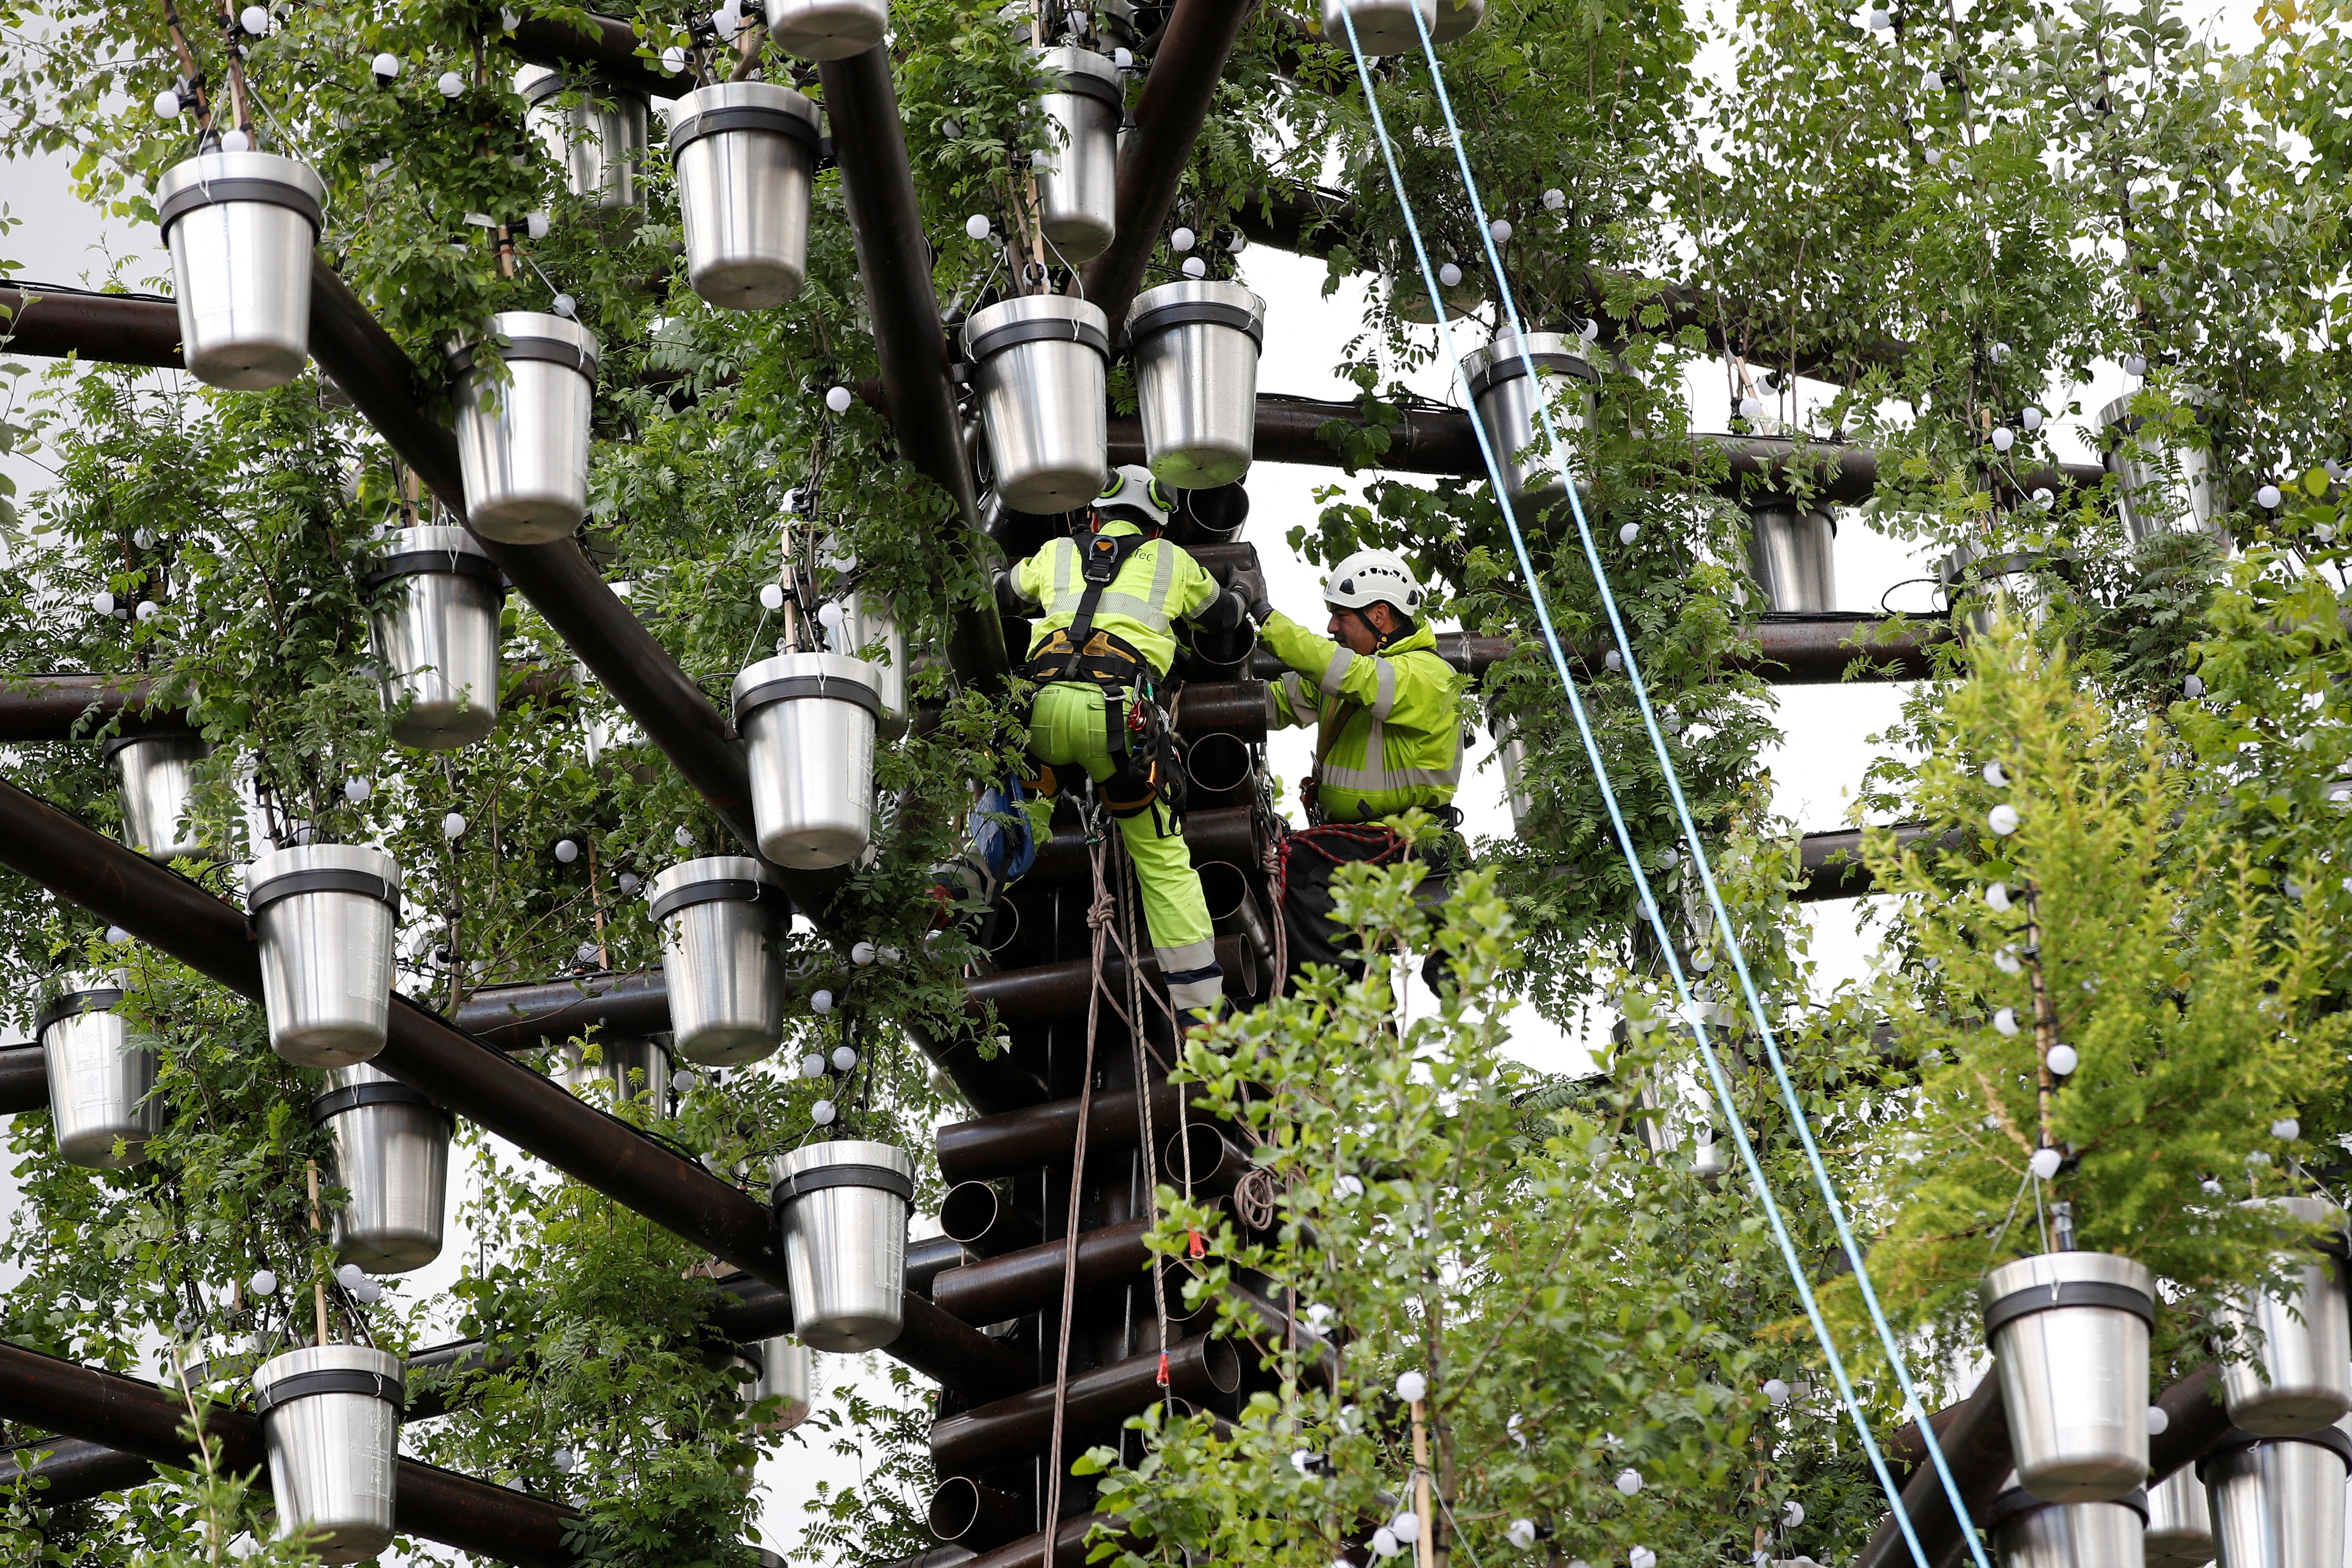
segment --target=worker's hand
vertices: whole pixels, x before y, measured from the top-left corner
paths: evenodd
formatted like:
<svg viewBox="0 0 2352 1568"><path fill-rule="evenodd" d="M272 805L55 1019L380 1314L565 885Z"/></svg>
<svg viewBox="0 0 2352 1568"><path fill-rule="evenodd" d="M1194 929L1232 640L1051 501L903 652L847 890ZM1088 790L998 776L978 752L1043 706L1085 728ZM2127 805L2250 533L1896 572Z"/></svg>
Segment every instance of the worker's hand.
<svg viewBox="0 0 2352 1568"><path fill-rule="evenodd" d="M1275 606L1264 597L1262 591L1248 606L1247 613L1252 622L1262 628L1276 612Z"/></svg>
<svg viewBox="0 0 2352 1568"><path fill-rule="evenodd" d="M1034 614L1038 607L1023 597L1015 584L1011 570L1000 569L993 576L994 601L1002 613L1016 616L1029 616Z"/></svg>

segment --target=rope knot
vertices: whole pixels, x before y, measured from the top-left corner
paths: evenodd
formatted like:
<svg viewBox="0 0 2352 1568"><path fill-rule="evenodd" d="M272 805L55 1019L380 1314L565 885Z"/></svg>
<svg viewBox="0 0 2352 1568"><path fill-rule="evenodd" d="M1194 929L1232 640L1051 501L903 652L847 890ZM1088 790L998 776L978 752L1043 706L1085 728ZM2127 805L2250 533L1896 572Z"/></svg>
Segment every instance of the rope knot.
<svg viewBox="0 0 2352 1568"><path fill-rule="evenodd" d="M1116 906L1112 894L1107 890L1099 893L1089 905L1086 916L1087 928L1091 931L1100 931L1110 927L1115 921Z"/></svg>

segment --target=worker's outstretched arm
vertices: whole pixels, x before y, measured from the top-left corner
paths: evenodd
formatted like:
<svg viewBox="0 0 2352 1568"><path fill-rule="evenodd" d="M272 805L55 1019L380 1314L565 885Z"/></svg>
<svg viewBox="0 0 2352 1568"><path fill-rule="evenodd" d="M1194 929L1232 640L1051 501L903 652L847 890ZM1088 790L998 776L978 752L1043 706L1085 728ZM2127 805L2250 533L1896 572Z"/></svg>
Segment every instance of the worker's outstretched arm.
<svg viewBox="0 0 2352 1568"><path fill-rule="evenodd" d="M1454 724L1455 685L1452 673L1437 661L1422 659L1392 660L1379 654L1360 655L1275 612L1260 624L1264 644L1324 695L1350 697L1384 723L1433 730Z"/></svg>

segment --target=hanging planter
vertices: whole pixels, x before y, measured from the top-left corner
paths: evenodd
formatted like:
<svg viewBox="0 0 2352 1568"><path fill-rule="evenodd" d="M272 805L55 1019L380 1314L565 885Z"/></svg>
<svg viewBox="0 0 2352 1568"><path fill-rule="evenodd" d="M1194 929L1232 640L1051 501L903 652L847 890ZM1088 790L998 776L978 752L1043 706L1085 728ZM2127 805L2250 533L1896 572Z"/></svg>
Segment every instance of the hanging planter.
<svg viewBox="0 0 2352 1568"><path fill-rule="evenodd" d="M1007 509L1032 514L1063 513L1087 506L1099 495L1108 466L1107 380L1109 346L1108 319L1097 306L1057 294L1007 298L973 313L964 328L963 342L974 373L998 494Z"/></svg>
<svg viewBox="0 0 2352 1568"><path fill-rule="evenodd" d="M194 768L210 750L201 737L189 733L116 737L104 745L101 755L115 765L120 781L126 841L156 861L167 862L179 858L218 859L215 849L202 842L188 818L194 789Z"/></svg>
<svg viewBox="0 0 2352 1568"><path fill-rule="evenodd" d="M1234 483L1247 472L1254 455L1257 371L1264 336L1265 301L1240 283L1202 280L1170 283L1149 289L1137 298L1128 319L1148 465L1155 476L1177 489L1202 489Z"/></svg>
<svg viewBox="0 0 2352 1568"><path fill-rule="evenodd" d="M2149 1511L2147 1494L2136 1490L2114 1500L2064 1503L2047 1502L2015 1486L2015 1476L1987 1509L1980 1523L1992 1537L2001 1568L2140 1568L2155 1560L2144 1557L2144 1532Z"/></svg>
<svg viewBox="0 0 2352 1568"><path fill-rule="evenodd" d="M167 170L156 191L159 227L173 259L174 298L184 363L190 373L207 384L230 390L261 390L285 385L307 364L313 251L322 223L324 187L317 174L298 161L274 154L247 151L203 152Z"/></svg>
<svg viewBox="0 0 2352 1568"><path fill-rule="evenodd" d="M1436 13L1432 40L1440 47L1454 42L1475 31L1483 22L1486 13L1486 0L1436 0Z"/></svg>
<svg viewBox="0 0 2352 1568"><path fill-rule="evenodd" d="M1801 505L1790 497L1768 497L1749 503L1748 572L1763 591L1768 610L1780 613L1826 613L1835 609L1834 553L1835 520L1827 509Z"/></svg>
<svg viewBox="0 0 2352 1568"><path fill-rule="evenodd" d="M509 544L546 543L570 537L586 515L591 415L599 350L595 338L575 321L547 313L519 311L493 316L489 329L510 378L502 384L489 386L476 371L473 343L457 341L448 349L456 430L469 524L481 537Z"/></svg>
<svg viewBox="0 0 2352 1568"><path fill-rule="evenodd" d="M1534 798L1526 779L1528 755L1524 738L1518 735L1516 723L1507 716L1496 719L1490 728L1496 746L1496 764L1501 772L1505 795L1516 835L1525 837L1534 808Z"/></svg>
<svg viewBox="0 0 2352 1568"><path fill-rule="evenodd" d="M748 1395L754 1403L772 1396L781 1400L776 1414L757 1427L762 1432L788 1431L804 1421L812 1410L813 1352L794 1335L783 1335L764 1340L745 1348L753 1364L757 1378Z"/></svg>
<svg viewBox="0 0 2352 1568"><path fill-rule="evenodd" d="M887 0L768 0L771 41L782 51L803 59L820 61L847 58L881 43L889 23Z"/></svg>
<svg viewBox="0 0 2352 1568"><path fill-rule="evenodd" d="M787 87L758 80L700 87L677 100L670 120L669 147L677 179L689 283L699 298L716 308L749 310L777 308L797 296L806 279L811 191L819 141L818 110L807 98Z"/></svg>
<svg viewBox="0 0 2352 1568"><path fill-rule="evenodd" d="M1116 232L1118 141L1125 108L1119 72L1111 61L1090 50L1073 46L1041 50L1037 65L1047 84L1040 104L1053 129L1050 145L1036 154L1034 165L1044 235L1066 263L1091 261L1109 247Z"/></svg>
<svg viewBox="0 0 2352 1568"><path fill-rule="evenodd" d="M2345 1560L2347 1479L2352 1471L2352 1437L2332 1427L2290 1437L2263 1438L2232 1428L2208 1448L2195 1468L2208 1490L2219 1568L2337 1568Z"/></svg>
<svg viewBox="0 0 2352 1568"><path fill-rule="evenodd" d="M803 870L845 865L863 853L871 838L875 736L882 705L878 674L866 661L831 653L793 652L763 660L743 670L732 685L735 725L746 745L760 852L777 864Z"/></svg>
<svg viewBox="0 0 2352 1568"><path fill-rule="evenodd" d="M322 843L280 850L256 860L245 872L247 907L257 937L271 1047L281 1059L302 1067L338 1067L365 1061L380 1051L384 1043L401 887L399 866L392 855L377 848Z"/></svg>
<svg viewBox="0 0 2352 1568"><path fill-rule="evenodd" d="M499 622L503 599L502 574L465 527L436 526L403 528L362 579L362 591L381 594L370 613L372 641L391 737L401 744L430 750L456 749L488 737L497 719L499 690Z"/></svg>
<svg viewBox="0 0 2352 1568"><path fill-rule="evenodd" d="M1561 459L1544 450L1544 435L1537 413L1538 397L1549 407L1552 428L1564 443L1590 425L1591 405L1590 385L1599 379L1589 364L1568 347L1572 340L1559 333L1529 333L1523 355L1518 336L1507 328L1487 345L1464 357L1465 389L1500 466L1513 509L1523 523L1536 521L1568 497ZM1580 397L1567 410L1560 409L1554 381L1569 377L1589 383Z"/></svg>
<svg viewBox="0 0 2352 1568"><path fill-rule="evenodd" d="M863 583L853 587L837 601L839 611L837 650L865 659L876 679L880 698L879 732L883 738L895 740L905 733L911 716L907 699L908 653L906 640L889 601ZM872 650L879 656L869 656L865 650Z"/></svg>
<svg viewBox="0 0 2352 1568"><path fill-rule="evenodd" d="M789 924L791 903L764 863L750 857L719 856L688 862L657 874L646 887L652 921L661 932L664 975L670 1006L674 1051L680 1060L704 1065L738 1065L772 1054L781 1045L785 989L784 966L773 947Z"/></svg>
<svg viewBox="0 0 2352 1568"><path fill-rule="evenodd" d="M1944 613L1965 612L1969 632L1977 635L1989 635L1998 612L2023 619L2030 625L2039 625L2046 615L2050 595L2041 571L2053 565L2053 558L2032 551L2016 551L1995 556L1980 542L1968 539L1939 560L1937 570Z"/></svg>
<svg viewBox="0 0 2352 1568"><path fill-rule="evenodd" d="M2176 446L2144 444L2137 438L2147 421L2130 413L2131 396L2126 395L2103 407L2097 419L2103 465L2119 479L2119 508L2133 544L2170 532L2219 531L2220 497L2213 484L2211 454L2200 447L2186 444ZM2186 388L2177 393L2177 401L2200 410L2199 423L2205 423L2203 409L2211 397L2200 388Z"/></svg>
<svg viewBox="0 0 2352 1568"><path fill-rule="evenodd" d="M599 1083L608 1085L613 1104L630 1098L649 1097L657 1111L666 1107L672 1068L669 1048L658 1037L599 1036L594 1042L600 1059L593 1062L585 1061L585 1048L575 1041L562 1047L561 1081L578 1092Z"/></svg>
<svg viewBox="0 0 2352 1568"><path fill-rule="evenodd" d="M397 1274L423 1267L436 1260L442 1249L448 1150L455 1120L421 1092L363 1062L331 1070L330 1091L311 1103L312 1124L327 1127L332 1145L336 1182L352 1194L346 1205L332 1217L332 1244L339 1263L350 1263L371 1274Z"/></svg>
<svg viewBox="0 0 2352 1568"><path fill-rule="evenodd" d="M1349 47L1349 21L1352 25L1356 48L1365 56L1391 56L1419 51L1423 27L1434 33L1442 7L1451 0L1322 0L1322 29L1326 41L1345 53Z"/></svg>
<svg viewBox="0 0 2352 1568"><path fill-rule="evenodd" d="M2144 1540L2146 1568L2200 1568L2215 1557L2214 1531L2206 1488L2192 1465L2176 1471L2147 1491L2148 1513Z"/></svg>
<svg viewBox="0 0 2352 1568"><path fill-rule="evenodd" d="M331 1344L289 1351L264 1363L254 1374L254 1407L262 1423L279 1539L300 1531L323 1531L327 1538L316 1550L327 1564L352 1563L379 1554L393 1540L399 1428L404 1399L401 1357L359 1345Z"/></svg>
<svg viewBox="0 0 2352 1568"><path fill-rule="evenodd" d="M115 1009L123 998L123 977L120 971L68 971L55 977L54 990L37 1016L34 1033L43 1049L54 1133L60 1155L72 1165L93 1169L121 1168L143 1161L145 1143L162 1131L163 1105L152 1093L157 1071L154 1051L131 1045L126 1019Z"/></svg>
<svg viewBox="0 0 2352 1568"><path fill-rule="evenodd" d="M2283 1296L2246 1291L2221 1314L2221 1329L2238 1337L2251 1359L2225 1359L2221 1365L2225 1406L2233 1425L2267 1437L2292 1436L2320 1430L2352 1412L2352 1321L2336 1259L2323 1252L2296 1259L2295 1289ZM2254 1200L2249 1205L2271 1207L2297 1221L2327 1226L2340 1235L2344 1227L2344 1212L2323 1198L2282 1197Z"/></svg>
<svg viewBox="0 0 2352 1568"><path fill-rule="evenodd" d="M516 89L525 98L527 124L564 172L565 185L572 194L607 209L636 206L642 198L639 175L648 147L648 99L630 91L532 66L516 74Z"/></svg>
<svg viewBox="0 0 2352 1568"><path fill-rule="evenodd" d="M863 1352L891 1343L901 1330L906 1228L913 1188L913 1164L907 1153L892 1145L870 1141L847 1140L807 1145L774 1158L772 1197L787 1266L797 1338L814 1349L840 1353Z"/></svg>
<svg viewBox="0 0 2352 1568"><path fill-rule="evenodd" d="M2114 1500L2143 1483L2147 1469L2147 1403L2148 1338L2153 1321L2153 1279L2147 1268L2128 1258L2071 1250L2023 1258L1993 1270L1980 1283L1986 1343L1995 1358L2021 1486L2040 1499L2064 1502Z"/></svg>

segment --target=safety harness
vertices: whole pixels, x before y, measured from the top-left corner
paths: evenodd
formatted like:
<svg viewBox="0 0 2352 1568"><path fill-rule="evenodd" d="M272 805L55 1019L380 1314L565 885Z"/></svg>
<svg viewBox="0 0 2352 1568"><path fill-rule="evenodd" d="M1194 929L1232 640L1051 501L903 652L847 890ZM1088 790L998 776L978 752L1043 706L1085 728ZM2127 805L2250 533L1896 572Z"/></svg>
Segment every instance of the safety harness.
<svg viewBox="0 0 2352 1568"><path fill-rule="evenodd" d="M1116 770L1101 786L1105 802L1117 818L1137 816L1162 799L1173 815L1182 810L1182 774L1175 765L1162 717L1154 701L1154 674L1147 659L1129 641L1093 624L1100 601L1135 551L1150 541L1142 533L1110 535L1091 534L1080 549L1082 591L1072 623L1051 632L1017 672L1036 685L1086 684L1097 686L1104 696L1107 751ZM1051 766L1041 762L1033 787L1049 795L1058 787Z"/></svg>

